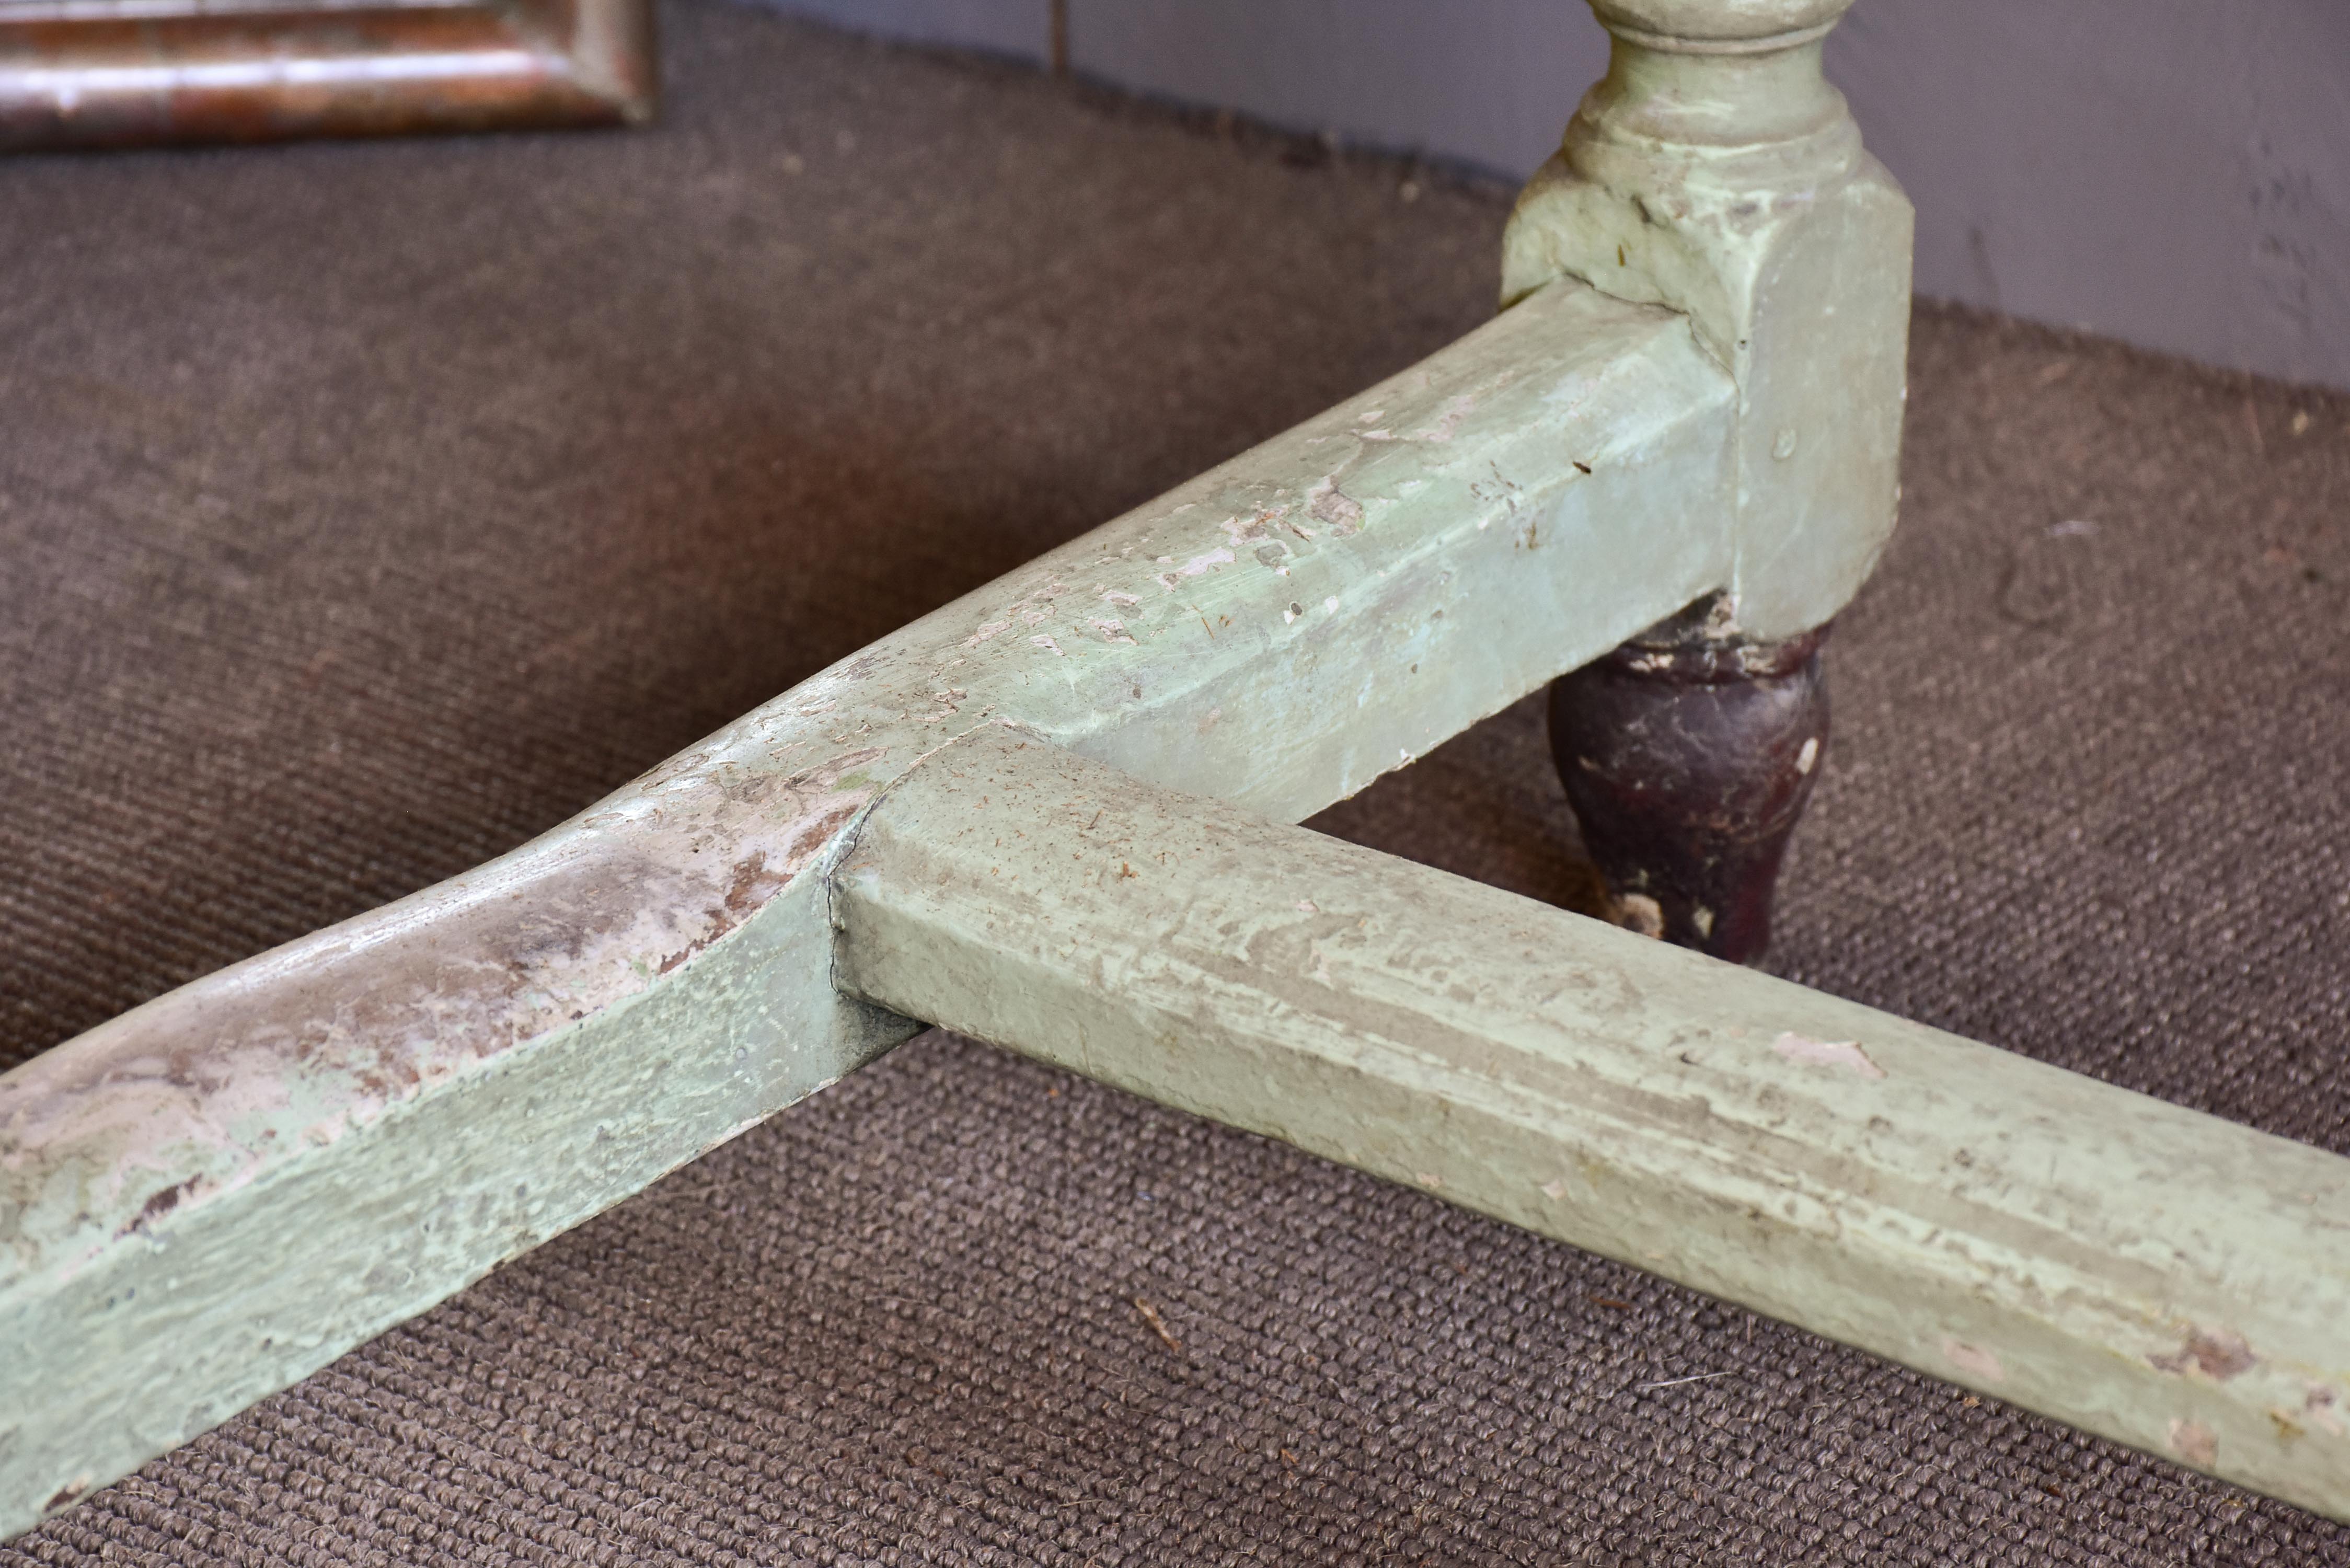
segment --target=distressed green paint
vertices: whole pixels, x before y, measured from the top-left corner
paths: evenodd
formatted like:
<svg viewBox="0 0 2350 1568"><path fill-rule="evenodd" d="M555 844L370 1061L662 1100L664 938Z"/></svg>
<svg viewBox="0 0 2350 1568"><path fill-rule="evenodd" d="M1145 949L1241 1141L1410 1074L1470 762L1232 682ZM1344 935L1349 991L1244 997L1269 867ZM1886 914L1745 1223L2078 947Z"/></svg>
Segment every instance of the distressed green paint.
<svg viewBox="0 0 2350 1568"><path fill-rule="evenodd" d="M8 1533L304 1374L864 1060L905 1029L839 1009L824 946L806 940L816 863L855 813L922 754L989 717L1013 717L1092 757L1294 820L1341 797L1725 579L1731 385L1677 316L1563 283L1418 367L845 659L540 839L465 876L182 988L0 1076L0 1533Z"/></svg>
<svg viewBox="0 0 2350 1568"><path fill-rule="evenodd" d="M2350 1514L2350 1162L1218 803L1180 796L1001 728L971 734L899 781L864 819L835 877L842 984L867 999L1388 1178L2339 1519Z"/></svg>
<svg viewBox="0 0 2350 1568"><path fill-rule="evenodd" d="M421 1093L345 1116L322 1139L260 1160L241 1185L178 1214L174 1204L74 1262L8 1282L0 1366L1 1474L8 1480L12 1526L31 1521L24 1505L56 1507L234 1413L808 1094L823 1088L910 1034L918 1026L806 982L827 971L830 937L818 878L788 888L737 939L603 1012L492 1056Z"/></svg>
<svg viewBox="0 0 2350 1568"><path fill-rule="evenodd" d="M1907 267L1907 205L1858 149L1815 60L1834 0L1602 0L1617 62L1511 225L1504 316L1433 358L846 659L538 840L470 874L184 988L0 1077L0 1535L204 1428L865 1059L909 1026L839 1002L812 926L824 859L861 810L953 736L1003 720L1138 777L1295 821L1702 595L1726 587L1742 629L1766 638L1825 620L1859 583L1891 523ZM1389 1114L1450 1124L1451 1102L1396 1102Z"/></svg>
<svg viewBox="0 0 2350 1568"><path fill-rule="evenodd" d="M1761 641L1784 638L1825 622L1850 598L1873 566L1896 520L1913 214L1896 182L1865 150L1844 100L1820 73L1824 35L1851 0L1605 0L1596 8L1614 36L1608 75L1586 96L1557 152L1525 187L1504 238L1503 303L1567 275L1621 297L1684 310L1741 389L1734 442L1737 556L1727 601L1739 630Z"/></svg>

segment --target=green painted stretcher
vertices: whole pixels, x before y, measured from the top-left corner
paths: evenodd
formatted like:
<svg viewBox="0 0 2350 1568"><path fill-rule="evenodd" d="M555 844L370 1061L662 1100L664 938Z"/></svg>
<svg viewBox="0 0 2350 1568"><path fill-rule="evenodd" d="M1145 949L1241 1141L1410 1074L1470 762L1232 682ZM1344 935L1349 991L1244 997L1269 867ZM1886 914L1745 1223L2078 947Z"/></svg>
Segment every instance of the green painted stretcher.
<svg viewBox="0 0 2350 1568"><path fill-rule="evenodd" d="M844 659L536 841L459 877L164 995L0 1077L0 1536L19 1532L937 1023L1376 1172L2339 1519L2350 1509L2350 1162L1289 826L1695 602L1758 644L1821 627L1864 581L1894 522L1908 278L1909 209L1819 73L1820 42L1849 0L1599 0L1615 60L1524 196L1504 244L1503 314L1439 355Z"/></svg>

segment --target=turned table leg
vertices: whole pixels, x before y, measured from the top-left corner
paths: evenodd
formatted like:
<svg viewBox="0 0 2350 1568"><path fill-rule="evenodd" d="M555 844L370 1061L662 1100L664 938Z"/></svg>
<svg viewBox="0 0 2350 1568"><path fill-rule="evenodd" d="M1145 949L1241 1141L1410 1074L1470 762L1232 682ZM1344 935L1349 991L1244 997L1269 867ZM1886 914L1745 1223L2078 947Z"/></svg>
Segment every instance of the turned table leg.
<svg viewBox="0 0 2350 1568"><path fill-rule="evenodd" d="M1550 714L1553 753L1591 856L1607 880L1617 919L1629 928L1735 962L1757 962L1767 948L1774 884L1791 834L1806 804L1828 736L1828 704L1818 658L1825 627L1775 643L1743 641L1711 629L1711 602L1677 616L1552 685Z"/></svg>
<svg viewBox="0 0 2350 1568"><path fill-rule="evenodd" d="M1820 69L1826 35L1851 0L1591 0L1611 39L1608 76L1584 99L1555 152L1523 190L1504 234L1502 300L1507 308L1565 278L1680 314L1738 388L1721 511L1731 532L1716 596L1554 686L1552 734L1568 793L1622 922L1719 957L1752 962L1767 945L1773 879L1819 764L1828 718L1815 656L1821 630L1851 599L1880 556L1897 511L1912 214L1896 183L1865 151L1847 108Z"/></svg>

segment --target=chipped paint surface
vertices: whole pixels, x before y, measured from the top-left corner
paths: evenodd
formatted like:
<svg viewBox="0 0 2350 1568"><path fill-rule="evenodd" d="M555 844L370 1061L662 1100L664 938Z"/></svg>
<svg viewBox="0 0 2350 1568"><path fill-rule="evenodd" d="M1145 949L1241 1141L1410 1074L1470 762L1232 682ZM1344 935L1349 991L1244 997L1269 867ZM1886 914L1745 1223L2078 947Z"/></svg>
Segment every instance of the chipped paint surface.
<svg viewBox="0 0 2350 1568"><path fill-rule="evenodd" d="M1782 1033L1773 1043L1772 1049L1788 1061L1846 1069L1863 1078L1882 1079L1886 1072L1876 1064L1856 1042L1825 1042L1790 1031Z"/></svg>
<svg viewBox="0 0 2350 1568"><path fill-rule="evenodd" d="M1220 547L1194 556L1170 572L1160 575L1159 581L1166 591L1172 592L1181 586L1181 579L1200 576L1220 566L1232 564L1236 558L1230 547Z"/></svg>
<svg viewBox="0 0 2350 1568"><path fill-rule="evenodd" d="M2178 1458L2189 1464L2207 1469L2217 1468L2219 1457L2219 1440L2212 1429L2199 1420L2191 1418L2173 1418L2168 1425L2169 1446Z"/></svg>
<svg viewBox="0 0 2350 1568"><path fill-rule="evenodd" d="M47 1425L0 1427L0 1534L78 1475L108 1479L460 1286L494 1261L598 1210L864 1058L879 1027L833 997L827 961L719 981L806 916L809 867L863 807L926 751L991 717L1014 717L1076 749L1171 784L1212 789L1293 820L1346 794L1722 581L1731 567L1724 494L1732 388L1677 317L1563 284L1427 362L847 658L536 841L469 874L182 988L0 1076L0 1422L34 1410ZM182 1334L194 1319L156 1283L195 1277L172 1250L270 1211L306 1241L270 1278L213 1281L256 1319L300 1307L324 1325L241 1369L188 1352L214 1381L134 1408L92 1397L88 1418L58 1404L60 1378L87 1376L100 1324L66 1309L109 1282ZM682 1096L702 1067L717 1075L690 1116L641 1085L611 1116L648 1118L628 1159L594 1158L545 1189L535 1115L459 1173L400 1149L448 1105L560 1100L586 1041L613 1079L664 1060ZM1534 571L1479 524L1514 507L1544 510L1566 548ZM1360 508L1351 532L1298 516L1316 483ZM150 1390L203 1377L175 1370L162 1331L143 1373ZM1281 539L1285 576L1236 554L1227 519L1252 544ZM1365 406L1408 431L1443 427L1443 443L1364 434ZM429 1253L401 1263L403 1228L436 1213ZM1606 453L1613 483L1585 481L1560 453ZM526 1223L503 1217L517 1181L531 1189ZM102 1330L142 1345L136 1310ZM670 999L706 998L681 1028ZM453 1203L470 1182L483 1194L479 1212ZM743 1061L702 1057L722 1038Z"/></svg>
<svg viewBox="0 0 2350 1568"><path fill-rule="evenodd" d="M912 1031L907 1022L794 981L827 969L829 936L819 877L802 875L657 982L594 1013L488 1054L308 1139L273 1138L251 1111L184 1131L214 1140L184 1151L192 1163L218 1147L221 1133L259 1142L233 1183L180 1182L148 1198L129 1232L39 1273L15 1275L0 1296L0 1495L5 1528L20 1528L52 1499L82 1491L307 1373L339 1353L866 1062ZM336 1080L316 1065L286 1112L319 1109ZM182 1102L138 1096L154 1133L187 1120Z"/></svg>
<svg viewBox="0 0 2350 1568"><path fill-rule="evenodd" d="M585 815L543 857L525 851L152 1002L0 1077L0 1258L7 1282L38 1268L67 1277L130 1230L150 1229L158 1191L179 1190L172 1211L216 1201L265 1173L289 1150L329 1144L505 1051L598 1012L681 966L743 923L797 874L870 796L881 749L859 746L798 771L762 771L699 753L671 762Z"/></svg>
<svg viewBox="0 0 2350 1568"><path fill-rule="evenodd" d="M1943 1352L1950 1366L1970 1381L1979 1386L1997 1385L2005 1381L2005 1370L1994 1352L1954 1339L1944 1339Z"/></svg>
<svg viewBox="0 0 2350 1568"><path fill-rule="evenodd" d="M2148 1356L2149 1364L2163 1371L2179 1374L2192 1371L2217 1381L2225 1381L2251 1369L2258 1362L2243 1336L2227 1329L2212 1330L2190 1329L2181 1348L2173 1354Z"/></svg>
<svg viewBox="0 0 2350 1568"><path fill-rule="evenodd" d="M2350 1366L2350 1161L1204 799L1185 799L1000 727L970 733L898 784L863 821L836 875L841 978L858 993L1157 1099L1266 1134L2324 1512L2350 1518L2350 1447L2336 1391ZM1759 1050L1761 1017L1797 1051Z"/></svg>
<svg viewBox="0 0 2350 1568"><path fill-rule="evenodd" d="M1866 578L1895 523L1913 215L1898 184L1865 150L1846 105L1820 73L1821 39L1756 54L1684 52L1637 33L1614 42L1607 78L1585 98L1557 151L1523 189L1503 242L1504 303L1559 276L1576 277L1622 298L1682 308L1742 389L1733 492L1739 558L1731 588L1742 630L1762 642L1790 638L1826 622ZM1724 131L1747 114L1758 124Z"/></svg>
<svg viewBox="0 0 2350 1568"><path fill-rule="evenodd" d="M1195 726L1162 716L1207 710L1206 691L1255 688L1271 655L1303 676L1295 750L1322 763L1303 769L1261 735L1234 734L1199 761L1276 813L1300 815L1367 784L1409 746L1348 743L1347 727L1319 706L1315 667L1382 644L1427 613L1377 591L1357 622L1276 648L1289 590L1250 594L1244 578L1191 606L1154 608L1118 577L1152 577L1137 536L1177 539L1192 495L1271 494L1300 434L1351 425L1347 405L839 663L525 847L455 879L174 992L0 1078L0 1260L54 1262L69 1232L83 1250L116 1233L149 1199L139 1172L186 1179L191 1151L211 1145L199 1184L209 1192L234 1188L273 1142L328 1141L398 1101L515 1044L597 1012L691 960L771 899L915 753L936 742L920 730L954 714L1017 716L1099 754L1148 753L1154 727L1191 748ZM1671 320L1573 291L1552 302L1552 320L1503 318L1452 352L1451 373L1414 396L1390 385L1367 395L1388 407L1451 406L1451 383L1508 379L1516 361L1597 391L1615 382L1614 434L1590 428L1577 445L1670 446L1674 431L1718 444L1721 390ZM1336 552L1326 540L1306 558L1321 580L1350 586L1398 579L1434 612L1461 594L1430 593L1439 576L1468 577L1472 561L1428 569L1473 527L1472 472L1555 443L1516 403L1503 405L1463 476L1399 504L1384 542ZM1539 639L1501 682L1463 691L1424 682L1408 732L1424 749L1615 637L1648 609L1636 604ZM1369 494L1443 472L1398 445L1364 473ZM1676 602L1721 555L1700 539L1649 598ZM1076 698L1023 689L1038 659L1084 667ZM1690 485L1669 464L1644 476L1665 514ZM1203 662L1198 617L1227 621L1232 651ZM1192 551L1180 573L1201 576L1235 560L1228 546ZM64 1148L94 1177L50 1191ZM945 689L939 677L969 649L979 661ZM1085 600L1126 606L1123 616L1101 618ZM997 641L1023 621L1047 629Z"/></svg>

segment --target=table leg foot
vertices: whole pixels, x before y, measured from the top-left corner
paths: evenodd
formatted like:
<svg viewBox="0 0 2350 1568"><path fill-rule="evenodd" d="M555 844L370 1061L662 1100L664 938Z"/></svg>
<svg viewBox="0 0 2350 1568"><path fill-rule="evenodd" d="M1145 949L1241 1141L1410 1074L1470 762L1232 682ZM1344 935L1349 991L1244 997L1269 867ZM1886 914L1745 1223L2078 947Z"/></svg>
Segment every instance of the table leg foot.
<svg viewBox="0 0 2350 1568"><path fill-rule="evenodd" d="M1774 886L1790 836L1808 800L1828 738L1828 706L1818 655L1825 627L1775 644L1743 641L1718 631L1710 601L1674 618L1552 685L1549 727L1554 754L1591 857L1606 879L1617 923L1731 961L1755 963L1767 948Z"/></svg>

